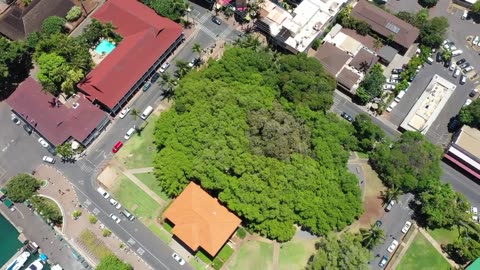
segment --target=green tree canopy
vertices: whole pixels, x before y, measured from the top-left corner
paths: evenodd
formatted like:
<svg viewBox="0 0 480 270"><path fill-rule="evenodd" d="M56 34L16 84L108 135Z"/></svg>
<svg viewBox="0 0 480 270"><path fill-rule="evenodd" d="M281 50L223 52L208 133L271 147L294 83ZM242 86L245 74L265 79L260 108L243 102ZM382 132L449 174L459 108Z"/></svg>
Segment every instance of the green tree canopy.
<svg viewBox="0 0 480 270"><path fill-rule="evenodd" d="M480 99L475 99L471 104L462 108L459 114L459 119L462 123L475 128L480 129Z"/></svg>
<svg viewBox="0 0 480 270"><path fill-rule="evenodd" d="M417 132L408 131L403 133L399 141L395 142L391 147L385 144L379 144L369 157L372 165L384 183L389 187L395 186L400 188L405 192L413 192L411 191L421 192L426 190L438 182L441 174L440 163L442 152L439 148L427 141L423 135Z"/></svg>
<svg viewBox="0 0 480 270"><path fill-rule="evenodd" d="M358 236L350 233L344 233L339 236L332 234L322 238L317 245L317 251L313 258L306 267L307 270L332 269L353 269L357 270L370 269L368 261L371 257L369 250L363 247Z"/></svg>
<svg viewBox="0 0 480 270"><path fill-rule="evenodd" d="M359 149L363 152L368 152L372 150L376 142L381 141L385 136L384 131L380 127L373 123L372 119L368 115L364 113L359 113L355 118L353 125L355 129L355 135L359 141L358 145Z"/></svg>
<svg viewBox="0 0 480 270"><path fill-rule="evenodd" d="M7 191L7 195L12 201L17 202L23 202L31 197L40 186L40 184L38 180L32 176L28 174L19 174L11 178L11 180L7 183L6 187Z"/></svg>
<svg viewBox="0 0 480 270"><path fill-rule="evenodd" d="M421 44L428 47L432 48L436 48L440 46L444 39L449 26L447 17L434 17L430 19L429 16L428 9L424 9L416 13L400 12L395 15L403 20L408 22L419 28L420 32L419 39ZM437 1L435 0L426 0L429 1Z"/></svg>
<svg viewBox="0 0 480 270"><path fill-rule="evenodd" d="M64 31L65 27L66 19L56 16L52 16L45 19L42 24L41 33L44 35L48 36L54 34L62 33Z"/></svg>
<svg viewBox="0 0 480 270"><path fill-rule="evenodd" d="M174 21L179 22L184 15L188 6L187 2L183 0L142 0L143 3L153 9L158 14L164 17L166 17Z"/></svg>
<svg viewBox="0 0 480 270"><path fill-rule="evenodd" d="M96 270L133 270L133 267L120 259L114 255L108 255L103 258L98 265L97 264Z"/></svg>
<svg viewBox="0 0 480 270"><path fill-rule="evenodd" d="M430 8L435 6L438 2L438 0L420 0L419 3L423 6L427 8Z"/></svg>
<svg viewBox="0 0 480 270"><path fill-rule="evenodd" d="M295 99L291 102L283 98L280 93L285 82L296 80L287 71L293 65L288 63L300 63L304 55L275 58L269 50L257 50L234 47L227 49L221 60L210 62L207 68L187 74L175 89L175 101L173 109L162 114L155 127L155 141L158 151L155 160L155 174L163 190L170 196L177 196L190 181L197 182L239 216L251 230L280 241L289 240L295 233L294 223L316 234L321 234L344 228L362 213L357 178L346 170L349 149L356 144L353 127L333 114L310 110L309 102ZM292 96L303 96L296 93L292 83L291 90ZM318 71L311 71L304 67L306 73L318 75ZM306 63L314 70L320 66ZM304 88L300 86L296 91L302 92Z"/></svg>
<svg viewBox="0 0 480 270"><path fill-rule="evenodd" d="M69 69L64 58L54 53L47 53L40 56L37 61L40 67L40 70L37 76L44 89L45 89L53 93L56 93L60 87L60 85L65 77Z"/></svg>
<svg viewBox="0 0 480 270"><path fill-rule="evenodd" d="M471 11L475 13L480 13L480 1L476 1L471 7Z"/></svg>
<svg viewBox="0 0 480 270"><path fill-rule="evenodd" d="M56 204L56 203L48 199L42 197L36 196L35 196L31 198L31 201L37 212L43 217L47 220L55 224L62 224L63 220L63 217L59 208Z"/></svg>
<svg viewBox="0 0 480 270"><path fill-rule="evenodd" d="M28 50L28 47L25 42L17 41L10 42L5 37L0 37L0 100L6 98L16 87L16 83L23 81L28 76L29 70L32 66L32 60Z"/></svg>
<svg viewBox="0 0 480 270"><path fill-rule="evenodd" d="M369 73L365 77L363 81L360 84L356 94L355 98L358 103L363 105L367 103L373 99L373 98L378 97L383 93L383 86L386 80L385 75L384 77L382 68L379 64L375 64Z"/></svg>

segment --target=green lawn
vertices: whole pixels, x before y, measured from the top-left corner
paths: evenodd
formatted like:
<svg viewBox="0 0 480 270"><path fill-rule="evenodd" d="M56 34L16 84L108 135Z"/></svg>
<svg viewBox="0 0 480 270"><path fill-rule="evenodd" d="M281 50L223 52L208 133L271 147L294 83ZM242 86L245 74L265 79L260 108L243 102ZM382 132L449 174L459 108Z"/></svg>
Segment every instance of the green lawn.
<svg viewBox="0 0 480 270"><path fill-rule="evenodd" d="M435 270L450 269L450 265L443 257L427 240L420 232L417 235L397 267L397 270L414 270L418 269L425 270Z"/></svg>
<svg viewBox="0 0 480 270"><path fill-rule="evenodd" d="M367 153L360 152L356 152L360 160L361 159L369 159L369 154Z"/></svg>
<svg viewBox="0 0 480 270"><path fill-rule="evenodd" d="M163 242L167 243L167 244L171 242L172 239L172 235L168 233L164 230L158 225L154 223L151 223L148 227L151 231L155 233Z"/></svg>
<svg viewBox="0 0 480 270"><path fill-rule="evenodd" d="M242 245L237 255L230 265L229 269L232 270L258 269L272 269L273 253L273 245L268 243L257 241L248 241Z"/></svg>
<svg viewBox="0 0 480 270"><path fill-rule="evenodd" d="M85 229L81 234L78 239L94 256L101 260L103 258L114 253L103 243L103 241L99 240L93 232L87 229Z"/></svg>
<svg viewBox="0 0 480 270"><path fill-rule="evenodd" d="M299 269L304 269L307 263L309 258L315 251L315 241L309 241L293 240L281 245L280 249L279 258L279 264L280 270Z"/></svg>
<svg viewBox="0 0 480 270"><path fill-rule="evenodd" d="M218 253L216 257L220 259L224 262L226 262L234 252L233 248L226 244Z"/></svg>
<svg viewBox="0 0 480 270"><path fill-rule="evenodd" d="M158 213L160 209L161 205L154 200L147 194L136 185L129 179L124 175L118 177L115 181L115 185L112 189L115 198L119 200L122 205L131 211L139 218L143 221L151 220L155 218Z"/></svg>
<svg viewBox="0 0 480 270"><path fill-rule="evenodd" d="M115 158L121 161L128 169L148 167L153 167L153 158L155 153L154 138L154 130L155 122L160 117L152 114L148 117L148 122L145 123L145 127L140 135L135 134L127 141L119 152L115 156ZM127 117L133 117L128 115Z"/></svg>
<svg viewBox="0 0 480 270"><path fill-rule="evenodd" d="M169 199L167 195L163 192L162 188L159 186L158 182L153 173L143 173L139 174L135 174L135 176L151 190L157 194L159 196L165 201Z"/></svg>
<svg viewBox="0 0 480 270"><path fill-rule="evenodd" d="M453 243L454 241L458 239L459 235L458 229L456 228L452 228L451 230L443 229L428 230L428 232L440 245L444 245L449 243Z"/></svg>

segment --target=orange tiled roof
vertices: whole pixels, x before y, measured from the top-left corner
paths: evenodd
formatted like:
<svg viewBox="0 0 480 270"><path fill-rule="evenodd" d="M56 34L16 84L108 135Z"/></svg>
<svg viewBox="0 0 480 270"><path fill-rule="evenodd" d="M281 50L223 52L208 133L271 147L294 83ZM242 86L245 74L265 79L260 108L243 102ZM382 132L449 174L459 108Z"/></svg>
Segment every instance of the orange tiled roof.
<svg viewBox="0 0 480 270"><path fill-rule="evenodd" d="M201 247L211 255L215 256L239 225L241 221L240 219L219 203L217 199L212 197L199 186L192 181L164 213L164 217L171 221L174 225L172 233L181 240L194 251Z"/></svg>

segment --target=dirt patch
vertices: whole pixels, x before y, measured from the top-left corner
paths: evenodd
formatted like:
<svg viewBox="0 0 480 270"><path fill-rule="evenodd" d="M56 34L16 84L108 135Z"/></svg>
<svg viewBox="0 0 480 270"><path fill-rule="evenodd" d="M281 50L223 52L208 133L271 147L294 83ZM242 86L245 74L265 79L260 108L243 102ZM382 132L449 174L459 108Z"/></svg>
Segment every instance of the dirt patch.
<svg viewBox="0 0 480 270"><path fill-rule="evenodd" d="M373 170L367 162L360 162L363 170L366 181L365 191L364 202L363 201L364 212L360 218L355 223L350 226L350 231L357 232L361 228L369 228L371 224L381 217L384 211L383 208L383 201L381 197L382 192L386 190L386 188Z"/></svg>
<svg viewBox="0 0 480 270"><path fill-rule="evenodd" d="M115 180L120 174L118 171L109 165L101 172L97 179L100 183L104 185L107 189L112 189L114 185L115 181Z"/></svg>
<svg viewBox="0 0 480 270"><path fill-rule="evenodd" d="M171 107L173 103L170 101L166 101L161 102L154 111L153 114L158 116L159 115L163 112L169 110Z"/></svg>

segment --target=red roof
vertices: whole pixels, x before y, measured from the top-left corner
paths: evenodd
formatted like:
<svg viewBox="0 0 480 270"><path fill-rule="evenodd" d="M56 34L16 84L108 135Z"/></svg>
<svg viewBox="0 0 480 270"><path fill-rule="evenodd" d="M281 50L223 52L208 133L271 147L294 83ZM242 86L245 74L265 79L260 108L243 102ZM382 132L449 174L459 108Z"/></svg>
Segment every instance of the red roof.
<svg viewBox="0 0 480 270"><path fill-rule="evenodd" d="M472 169L458 160L453 156L446 153L444 156L444 157L452 162L456 165L458 166L477 179L480 180L480 174L476 172Z"/></svg>
<svg viewBox="0 0 480 270"><path fill-rule="evenodd" d="M12 108L16 112L32 125L46 139L51 143L55 145L59 145L66 141L69 137L73 137L80 142L84 141L87 137L97 126L104 117L106 117L106 113L94 105L81 94L76 102L78 105L76 109L67 107L66 105L55 106L55 97L51 94L42 90L42 86L36 81L30 77L23 81L6 101Z"/></svg>
<svg viewBox="0 0 480 270"><path fill-rule="evenodd" d="M119 1L108 1L94 13L93 17L102 22L110 22L117 28L116 30L123 38L116 48L77 85L84 92L88 95L90 100L96 99L111 109L116 105L144 74L166 51L182 33L182 27L171 20L159 16L151 9L136 0L123 0Z"/></svg>

